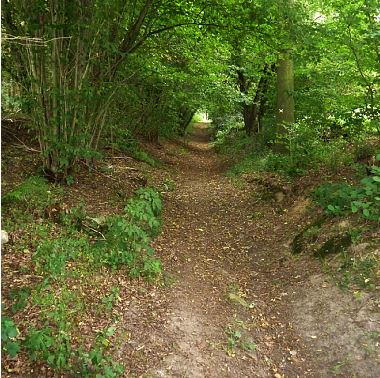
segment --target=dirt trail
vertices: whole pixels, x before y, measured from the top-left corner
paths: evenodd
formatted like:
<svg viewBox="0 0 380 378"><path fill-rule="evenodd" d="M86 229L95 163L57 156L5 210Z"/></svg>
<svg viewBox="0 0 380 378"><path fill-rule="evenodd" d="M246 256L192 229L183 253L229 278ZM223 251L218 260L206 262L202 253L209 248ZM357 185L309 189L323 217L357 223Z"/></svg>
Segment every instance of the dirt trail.
<svg viewBox="0 0 380 378"><path fill-rule="evenodd" d="M165 360L161 367L154 372L157 377L266 377L285 371L293 376L304 375L304 364L300 367L300 357L294 354L292 342L282 315L274 313L267 317L266 300L262 288L268 293L267 261L261 238L268 239L267 231L272 232L265 224L257 225L254 220L255 204L252 193L236 188L221 174L225 165L206 144L209 138L204 126L200 124L195 127L188 147L193 151L177 162L177 188L166 201L164 220L165 229L154 245L164 257L165 265L177 279L173 290L169 321L169 327L176 340L175 350ZM273 333L274 321L282 328ZM281 338L284 331L288 337L286 342ZM254 344L258 346L254 352L242 349L252 349ZM230 335L237 331L236 337Z"/></svg>
<svg viewBox="0 0 380 378"><path fill-rule="evenodd" d="M359 345L352 347L350 338L366 331L361 329L349 334L338 346L335 332L343 333L347 322L352 326L356 320L344 309L337 316L337 306L320 311L319 295L331 288L329 300L334 303L339 295L321 273L317 262L299 259L295 261L287 252L289 239L295 230L289 219L297 223L298 212L277 209L278 205L268 201L258 204L257 195L250 190L237 188L222 174L226 165L207 145L209 135L204 124L197 124L190 136L188 148L191 152L173 162L177 174L175 191L166 195L163 234L155 241L155 247L162 258L166 269L175 277L175 283L169 295L170 308L164 323L172 342L171 350L158 368L149 372L156 377L318 377L343 376L378 377L380 372L379 353L369 360ZM328 324L331 313L337 326L323 327L319 323ZM318 343L321 333L325 342ZM351 301L346 297L343 302L348 305ZM346 354L353 358L344 360ZM329 350L330 344L335 350Z"/></svg>

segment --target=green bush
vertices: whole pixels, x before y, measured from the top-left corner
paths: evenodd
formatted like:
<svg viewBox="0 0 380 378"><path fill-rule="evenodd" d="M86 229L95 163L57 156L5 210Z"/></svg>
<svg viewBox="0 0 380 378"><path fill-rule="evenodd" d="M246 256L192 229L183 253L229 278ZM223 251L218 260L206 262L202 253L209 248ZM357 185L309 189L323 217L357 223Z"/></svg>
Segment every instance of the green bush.
<svg viewBox="0 0 380 378"><path fill-rule="evenodd" d="M380 222L380 167L373 167L372 170L373 176L367 177L361 180L362 186L353 192L352 196L353 200L351 204L351 210L353 213L360 212L364 217L368 219L373 220ZM376 159L380 161L380 155L378 155Z"/></svg>
<svg viewBox="0 0 380 378"><path fill-rule="evenodd" d="M131 155L135 159L146 163L152 166L156 166L157 162L144 151L142 149L138 142L131 132L127 129L116 129L114 135L114 139L111 144L114 149L124 152Z"/></svg>
<svg viewBox="0 0 380 378"><path fill-rule="evenodd" d="M154 250L150 246L151 236L157 235L161 222L159 217L161 212L162 206L161 200L159 194L152 188L141 188L136 192L136 196L128 201L123 215L110 217L107 221L106 230L104 234L105 240L98 242L95 251L97 260L102 263L115 269L124 265L130 268L130 276L138 276L142 275L148 278L152 278L161 272L161 265L159 261L153 257Z"/></svg>
<svg viewBox="0 0 380 378"><path fill-rule="evenodd" d="M14 289L10 290L9 297L9 299L13 301L13 305L12 303L11 308L12 313L15 313L23 309L27 306L28 299L31 293L31 289L28 287L20 287L22 288Z"/></svg>
<svg viewBox="0 0 380 378"><path fill-rule="evenodd" d="M79 230L83 228L83 222L85 219L87 215L84 203L82 201L77 207L71 208L69 212L63 212L60 216L60 221L62 225L72 230Z"/></svg>
<svg viewBox="0 0 380 378"><path fill-rule="evenodd" d="M70 361L72 353L72 347L67 333L62 330L58 332L53 332L52 328L47 326L41 329L31 328L25 340L25 346L27 349L32 360L45 360L52 368L60 370L70 370L71 366L71 362Z"/></svg>
<svg viewBox="0 0 380 378"><path fill-rule="evenodd" d="M302 175L309 169L319 165L325 166L335 173L342 166L352 162L351 154L347 151L349 142L341 138L329 140L324 140L323 135L323 127L311 127L305 122L299 122L289 126L288 131L283 138L282 142L288 152L285 156L287 156L287 161L280 165L280 170L289 175Z"/></svg>
<svg viewBox="0 0 380 378"><path fill-rule="evenodd" d="M355 161L362 161L371 156L375 156L376 154L376 148L371 144L367 143L364 141L359 141L355 144L354 149L354 157Z"/></svg>
<svg viewBox="0 0 380 378"><path fill-rule="evenodd" d="M37 273L44 274L56 279L62 278L64 275L66 270L66 266L69 261L74 261L80 256L91 254L90 249L89 240L79 234L75 234L71 236L63 233L56 239L46 239L38 246L36 251L33 256L33 260Z"/></svg>
<svg viewBox="0 0 380 378"><path fill-rule="evenodd" d="M380 222L380 167L373 166L372 169L372 176L363 178L360 182L361 185L356 187L346 184L326 184L316 188L313 195L314 199L328 214L337 215L346 215L350 213L360 213L364 218ZM380 153L376 158L380 162Z"/></svg>
<svg viewBox="0 0 380 378"><path fill-rule="evenodd" d="M115 327L108 327L105 331L100 331L96 337L94 345L88 353L84 352L80 349L73 349L68 333L61 331L57 333L49 326L40 329L32 328L29 331L24 343L29 355L32 360L45 360L52 369L79 374L83 377L100 377L113 378L123 376L124 368L121 364L114 362L111 356L107 355L107 349L110 344L109 338L115 333Z"/></svg>
<svg viewBox="0 0 380 378"><path fill-rule="evenodd" d="M99 332L96 337L94 346L92 348L88 353L80 353L80 360L82 365L81 369L81 376L86 377L111 378L122 377L125 368L120 364L113 361L112 357L106 354L106 350L110 343L109 338L113 336L115 332L115 327L109 327L104 330Z"/></svg>
<svg viewBox="0 0 380 378"><path fill-rule="evenodd" d="M280 143L284 145L285 153L276 153L268 146L274 143L275 136L268 130L260 134L254 136L255 140L242 134L234 133L230 134L218 140L216 144L220 151L233 151L234 156L238 152L250 150L246 156L232 167L229 173L233 175L235 174L246 173L256 171L272 171L281 173L288 176L299 176L305 174L308 170L322 165L334 172L338 171L341 166L349 164L353 162L352 154L348 150L348 142L343 139L334 139L330 141L324 141L318 128L312 128L305 123L301 122L293 124L285 135L281 136ZM272 140L269 139L272 134Z"/></svg>
<svg viewBox="0 0 380 378"><path fill-rule="evenodd" d="M116 268L127 267L131 277L143 276L147 279L156 278L161 272L161 261L154 257L154 251L150 244L151 238L160 231L162 204L159 193L154 188L142 188L127 202L123 213L106 218L91 218L86 215L85 208L81 206L62 216L59 223L51 223L45 220L41 223L31 222L25 230L26 238L19 238L14 246L16 250L23 249L34 250L32 257L34 272L41 280L33 287L21 287L11 291L8 298L12 312L22 311L28 305L38 312L38 324L28 329L26 333L20 336L16 326L10 318L2 316L2 349L13 357L22 347L32 360L44 361L53 369L63 374L78 375L85 377L118 377L123 375L123 367L114 361L107 351L113 331L109 328L97 335L95 343L87 353L72 337L77 333L76 324L85 307L85 293L71 285L72 281L85 279L102 266ZM48 190L54 199L49 185L43 180L31 178L6 197L9 204L24 203L29 206L28 201L34 201L29 208L34 211L34 205L42 210L50 201ZM102 299L99 305L101 310L111 310L119 294L119 288L112 288L109 294ZM38 197L30 199L28 189Z"/></svg>
<svg viewBox="0 0 380 378"><path fill-rule="evenodd" d="M213 145L218 152L224 154L232 155L244 151L248 146L252 145L252 138L247 135L244 130L244 125L240 119L231 119L228 123L217 129L214 140Z"/></svg>

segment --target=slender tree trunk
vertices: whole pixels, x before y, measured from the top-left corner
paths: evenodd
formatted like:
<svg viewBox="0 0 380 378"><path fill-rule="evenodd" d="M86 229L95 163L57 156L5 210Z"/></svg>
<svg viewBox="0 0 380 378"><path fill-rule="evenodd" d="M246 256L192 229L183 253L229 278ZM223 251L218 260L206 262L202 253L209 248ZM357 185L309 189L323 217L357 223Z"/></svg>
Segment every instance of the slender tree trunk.
<svg viewBox="0 0 380 378"><path fill-rule="evenodd" d="M266 64L263 69L262 74L258 83L255 95L251 104L242 104L243 112L243 116L246 133L250 135L259 131L260 121L265 112L265 106L266 94L268 87L268 83L270 75L271 70L271 66ZM241 71L238 71L239 88L242 93L247 94L249 87L250 83Z"/></svg>
<svg viewBox="0 0 380 378"><path fill-rule="evenodd" d="M277 73L277 110L276 114L277 122L276 128L277 134L277 141L274 147L276 152L285 152L285 145L283 144L281 139L287 134L287 125L294 123L295 118L294 113L294 77L293 62L290 51L285 51L282 55L278 62Z"/></svg>
<svg viewBox="0 0 380 378"><path fill-rule="evenodd" d="M186 129L187 128L196 112L195 110L188 108L183 108L179 110L180 124L180 129L179 131L182 136L185 135Z"/></svg>

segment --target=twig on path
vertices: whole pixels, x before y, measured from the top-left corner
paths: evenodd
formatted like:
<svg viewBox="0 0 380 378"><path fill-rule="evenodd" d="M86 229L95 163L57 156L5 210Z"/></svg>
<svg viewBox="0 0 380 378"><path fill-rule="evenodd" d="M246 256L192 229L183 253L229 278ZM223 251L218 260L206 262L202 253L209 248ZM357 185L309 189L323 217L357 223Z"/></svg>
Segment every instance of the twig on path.
<svg viewBox="0 0 380 378"><path fill-rule="evenodd" d="M87 224L83 223L83 226L98 234L102 236L102 240L106 240L106 239L103 233L90 226Z"/></svg>
<svg viewBox="0 0 380 378"><path fill-rule="evenodd" d="M117 159L132 160L137 160L132 157L126 156L113 156L108 158L113 159Z"/></svg>

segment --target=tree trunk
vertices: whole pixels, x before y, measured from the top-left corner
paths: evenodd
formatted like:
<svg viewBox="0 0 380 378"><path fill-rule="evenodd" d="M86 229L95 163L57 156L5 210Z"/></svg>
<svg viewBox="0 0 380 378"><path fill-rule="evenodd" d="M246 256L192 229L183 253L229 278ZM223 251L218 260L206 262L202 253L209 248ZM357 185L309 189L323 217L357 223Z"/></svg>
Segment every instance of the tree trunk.
<svg viewBox="0 0 380 378"><path fill-rule="evenodd" d="M192 119L196 112L197 111L186 107L187 108L184 107L179 110L180 125L179 126L179 132L181 136L185 135L186 129L189 125Z"/></svg>
<svg viewBox="0 0 380 378"><path fill-rule="evenodd" d="M262 74L258 83L255 95L253 100L251 104L243 104L243 116L246 133L250 135L259 131L262 116L264 115L265 111L266 93L268 89L268 83L271 71L273 70L273 66L270 66L266 64L263 69ZM241 71L238 71L239 88L241 92L247 94L250 84L250 83Z"/></svg>
<svg viewBox="0 0 380 378"><path fill-rule="evenodd" d="M276 130L277 134L276 143L274 147L275 151L282 153L286 151L286 148L283 142L283 139L286 135L288 125L294 123L295 118L294 113L294 82L293 61L290 52L288 51L283 53L278 62L277 73L277 110L276 115L277 121Z"/></svg>

